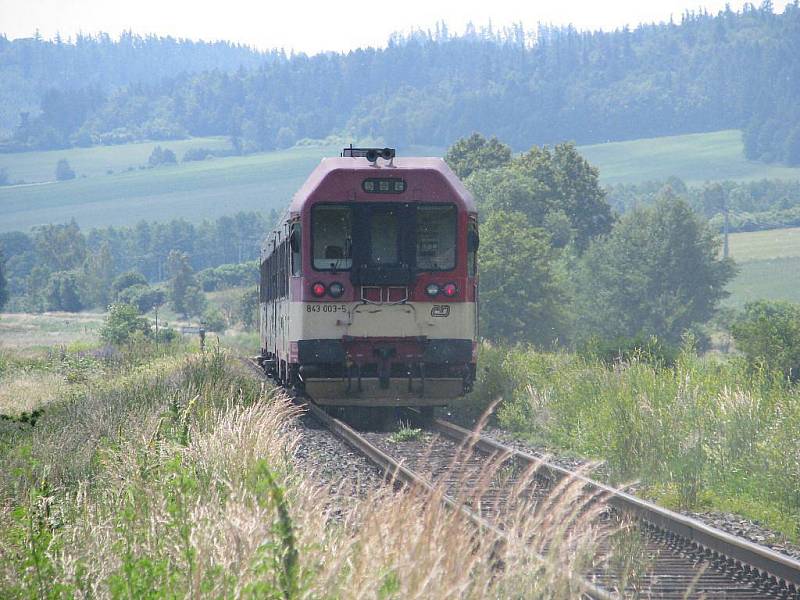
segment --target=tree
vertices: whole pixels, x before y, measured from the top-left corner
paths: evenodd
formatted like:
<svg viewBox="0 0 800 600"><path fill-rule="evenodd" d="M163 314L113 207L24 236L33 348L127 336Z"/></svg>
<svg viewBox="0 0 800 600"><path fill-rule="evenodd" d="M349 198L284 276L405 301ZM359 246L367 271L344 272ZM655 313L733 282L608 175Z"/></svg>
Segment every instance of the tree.
<svg viewBox="0 0 800 600"><path fill-rule="evenodd" d="M545 203L564 212L569 218L575 233L575 243L580 250L584 249L594 237L608 233L614 222L614 217L599 181L599 172L582 157L573 143L563 143L555 146L552 150L546 147L534 147L528 152L515 159L512 164L513 168L535 181L547 191Z"/></svg>
<svg viewBox="0 0 800 600"><path fill-rule="evenodd" d="M150 324L146 318L142 317L134 306L122 303L116 303L111 305L105 322L100 331L100 336L101 340L108 344L112 344L118 346L125 344L139 331L144 337L149 337L153 334Z"/></svg>
<svg viewBox="0 0 800 600"><path fill-rule="evenodd" d="M135 286L148 286L148 281L142 274L136 271L127 271L117 276L113 281L111 285L111 292L114 300L116 300L122 292L128 288Z"/></svg>
<svg viewBox="0 0 800 600"><path fill-rule="evenodd" d="M162 290L145 285L133 285L122 290L117 297L119 302L136 306L141 313L146 313L154 308L162 305L166 299L166 293Z"/></svg>
<svg viewBox="0 0 800 600"><path fill-rule="evenodd" d="M2 310L8 300L7 279L6 281L5 271L6 267L2 249L0 247L0 310Z"/></svg>
<svg viewBox="0 0 800 600"><path fill-rule="evenodd" d="M477 170L490 170L508 164L511 159L511 149L494 137L488 140L479 133L473 133L470 137L457 140L448 150L443 158L460 179L465 179Z"/></svg>
<svg viewBox="0 0 800 600"><path fill-rule="evenodd" d="M77 224L74 220L68 224L39 226L33 231L36 250L43 265L51 271L66 271L82 267L86 258L87 250L86 241Z"/></svg>
<svg viewBox="0 0 800 600"><path fill-rule="evenodd" d="M79 280L76 274L72 272L56 272L51 275L48 281L45 291L45 299L48 310L64 311L69 312L79 312L84 306L81 296Z"/></svg>
<svg viewBox="0 0 800 600"><path fill-rule="evenodd" d="M718 258L719 239L707 224L691 211L686 202L667 192L652 207L635 209L623 216L610 235L591 244L582 259L576 282L578 330L582 339L596 335L604 339L655 335L671 344L678 343L683 333L694 325L706 322L712 315L719 301L728 295L724 287L736 272L731 260Z"/></svg>
<svg viewBox="0 0 800 600"><path fill-rule="evenodd" d="M65 159L60 159L57 163L56 167L55 176L58 181L62 181L74 179L76 176L75 172L72 170L67 160Z"/></svg>
<svg viewBox="0 0 800 600"><path fill-rule="evenodd" d="M731 328L737 348L743 352L751 364L782 372L787 377L795 381L800 380L800 305L784 301L772 301L763 300L746 304L742 315L736 319Z"/></svg>
<svg viewBox="0 0 800 600"><path fill-rule="evenodd" d="M791 166L795 166L800 165L800 125L798 125L789 133L785 141L784 156L784 162Z"/></svg>
<svg viewBox="0 0 800 600"><path fill-rule="evenodd" d="M148 160L149 167L153 167L166 164L177 164L177 159L175 153L171 150L167 148L162 149L160 146L156 146L153 150Z"/></svg>
<svg viewBox="0 0 800 600"><path fill-rule="evenodd" d="M564 318L562 307L565 299L563 291L558 284L552 268L553 249L544 230L530 226L525 215L518 212L503 213L493 212L481 225L480 275L481 279L481 334L489 339L513 342L530 342L548 346L559 338L563 330Z"/></svg>
<svg viewBox="0 0 800 600"><path fill-rule="evenodd" d="M99 249L95 252L90 253L84 264L84 279L87 298L87 302L91 305L104 308L108 306L111 296L111 288L114 271L114 261L110 244L107 240L102 242Z"/></svg>
<svg viewBox="0 0 800 600"><path fill-rule="evenodd" d="M238 301L236 311L236 317L241 322L245 329L255 329L258 325L259 301L258 288L254 286L244 291Z"/></svg>
<svg viewBox="0 0 800 600"><path fill-rule="evenodd" d="M529 225L535 227L558 226L558 236L550 239L558 246L563 246L572 240L581 252L594 237L608 233L614 221L614 217L599 182L598 171L583 158L572 144L559 144L554 149L534 147L528 152L514 159L506 165L487 169L476 167L466 183L476 198L480 209L485 213L492 211L515 211L526 215ZM565 215L569 223L564 222Z"/></svg>
<svg viewBox="0 0 800 600"><path fill-rule="evenodd" d="M185 316L201 314L204 307L204 298L197 282L187 254L173 249L168 256L167 267L170 276L169 287L169 299L175 311Z"/></svg>

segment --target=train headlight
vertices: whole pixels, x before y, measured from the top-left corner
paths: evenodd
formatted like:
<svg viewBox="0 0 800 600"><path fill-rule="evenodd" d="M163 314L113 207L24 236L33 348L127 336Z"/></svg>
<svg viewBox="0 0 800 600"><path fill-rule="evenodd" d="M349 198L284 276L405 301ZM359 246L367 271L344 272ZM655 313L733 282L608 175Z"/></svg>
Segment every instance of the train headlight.
<svg viewBox="0 0 800 600"><path fill-rule="evenodd" d="M438 284L434 283L431 283L426 286L426 294L432 297L434 297L438 295L440 291L440 288Z"/></svg>
<svg viewBox="0 0 800 600"><path fill-rule="evenodd" d="M325 295L326 291L326 288L324 284L320 282L317 282L312 285L311 290L313 295L319 298Z"/></svg>
<svg viewBox="0 0 800 600"><path fill-rule="evenodd" d="M443 286L442 291L446 297L450 297L451 298L455 296L457 292L457 286L453 283L449 283Z"/></svg>
<svg viewBox="0 0 800 600"><path fill-rule="evenodd" d="M334 298L338 298L342 296L344 292L344 286L338 282L334 282L329 285L328 289L328 293Z"/></svg>

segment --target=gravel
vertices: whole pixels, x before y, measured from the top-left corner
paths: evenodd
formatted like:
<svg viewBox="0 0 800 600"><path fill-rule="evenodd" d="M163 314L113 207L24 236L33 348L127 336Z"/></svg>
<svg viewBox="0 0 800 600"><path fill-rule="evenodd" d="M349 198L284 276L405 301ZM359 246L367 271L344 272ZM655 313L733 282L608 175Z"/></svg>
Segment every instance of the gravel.
<svg viewBox="0 0 800 600"><path fill-rule="evenodd" d="M292 460L297 470L314 479L318 479L320 484L327 488L341 500L344 506L355 500L366 496L384 485L384 478L380 470L326 429L309 415L302 415L295 424L301 436Z"/></svg>

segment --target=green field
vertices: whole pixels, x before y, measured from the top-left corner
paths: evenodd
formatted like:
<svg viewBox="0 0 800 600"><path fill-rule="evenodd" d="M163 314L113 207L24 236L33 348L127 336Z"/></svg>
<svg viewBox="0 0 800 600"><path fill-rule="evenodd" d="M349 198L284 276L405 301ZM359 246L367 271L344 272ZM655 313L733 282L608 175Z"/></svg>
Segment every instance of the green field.
<svg viewBox="0 0 800 600"><path fill-rule="evenodd" d="M334 154L337 150L324 147L302 147L284 151L234 157L218 158L150 169L116 172L111 175L95 174L69 181L0 188L0 231L25 230L40 224L68 221L73 218L83 227L114 225L130 225L140 220L163 221L179 217L194 221L230 214L243 210L261 210L280 209L286 206L291 196L322 157ZM123 165L125 160L137 161L148 152L140 147L137 154L124 145L99 149L124 153L113 158L116 165ZM27 166L32 173L35 169L35 156L29 156ZM71 152L87 152L82 149L58 153L66 156L72 165ZM51 164L53 156L47 156L47 165ZM81 174L77 161L73 166ZM28 153L42 155L52 153Z"/></svg>
<svg viewBox="0 0 800 600"><path fill-rule="evenodd" d="M11 181L25 180L29 184L0 188L0 231L25 230L39 224L68 221L73 218L82 226L129 225L141 219L162 221L180 217L195 221L212 218L242 210L268 211L285 207L292 195L321 158L338 154L340 148L328 145L302 146L286 150L142 169L157 142L1 155L0 167L7 170ZM674 174L693 184L716 179L800 178L800 169L765 164L744 160L739 131L726 131L584 146L579 150L599 168L603 184L662 179ZM228 147L228 140L216 137L157 143L173 150L180 159L187 149L200 147L223 149ZM66 158L78 175L77 179L66 182L52 182L55 165L60 158ZM442 155L444 148L399 149L401 155Z"/></svg>
<svg viewBox="0 0 800 600"><path fill-rule="evenodd" d="M741 307L747 302L759 299L787 300L800 303L800 228L756 232L738 233L730 235L730 254L739 266L739 273L729 287L731 295L725 304L735 307Z"/></svg>
<svg viewBox="0 0 800 600"><path fill-rule="evenodd" d="M679 177L689 184L696 184L713 180L755 180L765 178L800 179L800 169L749 161L744 158L741 134L737 129L716 132L665 137L585 146L580 147L581 153L600 170L601 181L605 184L632 183L650 180L662 180L674 175Z"/></svg>

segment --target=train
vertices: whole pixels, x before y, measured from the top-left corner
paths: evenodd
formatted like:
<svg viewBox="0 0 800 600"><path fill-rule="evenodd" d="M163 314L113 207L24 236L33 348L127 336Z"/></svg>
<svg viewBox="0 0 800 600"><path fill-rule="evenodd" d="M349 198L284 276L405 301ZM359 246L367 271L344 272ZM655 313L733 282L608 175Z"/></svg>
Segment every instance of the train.
<svg viewBox="0 0 800 600"><path fill-rule="evenodd" d="M323 158L292 198L290 205L263 243L260 260L259 312L261 350L258 359L267 374L283 385L325 407L414 407L429 414L434 407L451 405L472 389L476 370L478 323L478 216L472 195L441 157L398 157L393 148L354 148L351 144L337 157Z"/></svg>

